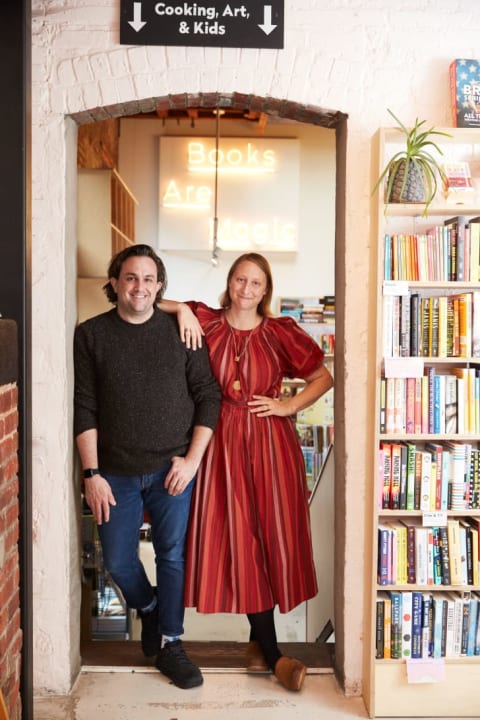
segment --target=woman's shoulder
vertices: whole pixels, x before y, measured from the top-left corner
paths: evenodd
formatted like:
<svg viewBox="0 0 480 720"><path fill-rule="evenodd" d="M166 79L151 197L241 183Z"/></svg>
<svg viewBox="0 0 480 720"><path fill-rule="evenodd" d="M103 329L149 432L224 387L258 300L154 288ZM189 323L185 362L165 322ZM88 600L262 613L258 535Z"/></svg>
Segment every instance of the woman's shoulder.
<svg viewBox="0 0 480 720"><path fill-rule="evenodd" d="M213 308L202 302L198 301L190 301L187 303L196 315L201 323L206 322L217 321L223 317L223 309L219 308Z"/></svg>
<svg viewBox="0 0 480 720"><path fill-rule="evenodd" d="M278 316L270 316L265 318L265 328L274 332L282 332L294 330L298 328L298 324L292 317L284 315Z"/></svg>

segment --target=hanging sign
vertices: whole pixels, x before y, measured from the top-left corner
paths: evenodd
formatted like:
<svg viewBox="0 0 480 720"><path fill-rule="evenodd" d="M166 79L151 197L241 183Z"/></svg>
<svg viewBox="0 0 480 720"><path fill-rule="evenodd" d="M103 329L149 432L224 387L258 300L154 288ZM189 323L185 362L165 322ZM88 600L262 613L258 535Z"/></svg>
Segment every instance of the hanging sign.
<svg viewBox="0 0 480 720"><path fill-rule="evenodd" d="M155 45L254 48L264 48L279 49L284 47L284 0L269 0L268 4L255 0L245 0L241 2L228 2L215 0L191 2L182 2L178 0L167 0L161 3L154 0L121 0L120 31L120 43L131 45Z"/></svg>

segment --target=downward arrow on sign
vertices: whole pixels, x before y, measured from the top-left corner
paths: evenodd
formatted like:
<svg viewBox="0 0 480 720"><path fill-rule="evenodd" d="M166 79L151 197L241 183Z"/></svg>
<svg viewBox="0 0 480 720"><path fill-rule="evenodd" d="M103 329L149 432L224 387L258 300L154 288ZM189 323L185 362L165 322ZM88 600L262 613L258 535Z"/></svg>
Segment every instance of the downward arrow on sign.
<svg viewBox="0 0 480 720"><path fill-rule="evenodd" d="M258 25L261 30L263 30L266 35L268 35L278 26L272 24L271 19L272 21L272 6L264 5L264 23Z"/></svg>
<svg viewBox="0 0 480 720"><path fill-rule="evenodd" d="M128 24L137 32L141 30L147 23L141 20L142 6L141 2L133 2L133 21L128 21Z"/></svg>

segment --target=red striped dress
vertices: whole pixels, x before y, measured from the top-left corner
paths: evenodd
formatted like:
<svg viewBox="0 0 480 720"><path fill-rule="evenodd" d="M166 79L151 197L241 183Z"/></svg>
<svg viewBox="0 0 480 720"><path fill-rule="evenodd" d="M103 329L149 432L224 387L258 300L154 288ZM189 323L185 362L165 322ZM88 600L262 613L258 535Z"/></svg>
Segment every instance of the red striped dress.
<svg viewBox="0 0 480 720"><path fill-rule="evenodd" d="M317 586L312 551L304 460L292 419L274 416L259 418L249 413L246 403L255 394L279 397L283 377L306 377L323 364L323 351L290 317L266 318L252 331L236 331L228 324L223 311L211 309L200 303L190 303L204 330L212 369L221 388L223 397L220 419L200 467L193 499L187 547L185 605L204 613L256 613L278 606L281 612L286 612L317 593ZM242 356L237 364L234 359L236 354ZM242 389L233 389L238 380Z"/></svg>

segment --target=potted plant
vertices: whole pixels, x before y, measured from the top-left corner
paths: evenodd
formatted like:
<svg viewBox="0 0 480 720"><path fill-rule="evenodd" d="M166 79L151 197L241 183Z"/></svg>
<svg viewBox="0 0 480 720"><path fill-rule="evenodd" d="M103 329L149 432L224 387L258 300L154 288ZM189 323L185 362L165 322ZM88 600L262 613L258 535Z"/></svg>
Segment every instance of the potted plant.
<svg viewBox="0 0 480 720"><path fill-rule="evenodd" d="M437 174L444 180L444 173L438 162L430 151L433 147L440 156L444 154L432 138L432 136L452 137L450 134L436 130L432 127L428 129L423 128L427 121L416 118L414 125L410 130L388 109L390 114L398 124L397 128L405 137L405 149L396 152L385 167L372 190L372 194L376 193L387 177L385 188L385 203L425 203L424 214L427 214L428 208L436 193L438 185Z"/></svg>

